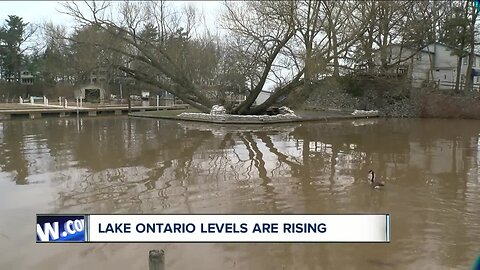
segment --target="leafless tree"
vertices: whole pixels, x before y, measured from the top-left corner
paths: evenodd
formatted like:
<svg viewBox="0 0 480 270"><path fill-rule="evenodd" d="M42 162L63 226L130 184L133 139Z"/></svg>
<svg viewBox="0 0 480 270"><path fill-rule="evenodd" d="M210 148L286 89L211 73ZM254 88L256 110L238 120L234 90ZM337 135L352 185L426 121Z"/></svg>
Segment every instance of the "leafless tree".
<svg viewBox="0 0 480 270"><path fill-rule="evenodd" d="M85 2L88 11L83 10L76 2L70 2L64 5L65 12L84 24L94 26L102 30L112 42L107 44L94 44L115 52L122 56L124 62L118 65L119 69L139 81L170 92L192 106L202 111L207 111L214 104L199 87L193 81L184 68L186 64L184 49L188 41L189 35L183 27L174 28L180 25L181 20L178 14L165 12L165 5L154 2L127 2L115 3L120 16L115 16L113 12L109 13L114 8L112 3L103 2L99 3L94 1L93 3ZM160 30L159 42L148 40L140 35L145 28L146 23L156 24ZM149 67L152 72L146 72L131 64L140 62ZM120 47L114 44L125 44ZM189 25L190 29L194 26Z"/></svg>
<svg viewBox="0 0 480 270"><path fill-rule="evenodd" d="M238 104L230 103L229 112L236 114L262 114L273 104L281 104L300 89L307 95L315 81L329 75L340 76L345 68L353 70L355 64L363 64L372 72L389 69L409 60L429 43L437 39L443 16L448 9L443 8L444 2L438 5L437 1L326 1L298 0L294 1L266 1L226 2L221 19L222 26L227 32L225 38L200 31L201 15L193 6L187 6L182 10L171 8L166 1L124 2L86 2L82 5L77 2L65 3L65 12L85 26L94 27L104 35L103 41L91 45L115 52L122 61L116 64L123 73L155 89L165 90L205 113L217 102L226 104L226 94L245 94L246 98ZM262 90L266 90L273 83L274 92L263 104L254 104ZM393 61L391 45L400 45L400 56Z"/></svg>
<svg viewBox="0 0 480 270"><path fill-rule="evenodd" d="M234 113L243 114L254 113L254 114L263 112L269 106L268 102L252 108L252 106L260 93L264 88L270 74L276 76L276 68L281 66L281 59L282 53L287 51L287 45L293 38L296 32L294 17L295 9L295 3L288 1L270 1L268 2L230 2L225 5L226 11L222 18L224 26L236 40L236 49L244 53L249 61L252 73L251 80L252 85L250 91L245 100L238 107L234 109ZM300 75L296 76L292 81L299 81L302 71L298 71Z"/></svg>

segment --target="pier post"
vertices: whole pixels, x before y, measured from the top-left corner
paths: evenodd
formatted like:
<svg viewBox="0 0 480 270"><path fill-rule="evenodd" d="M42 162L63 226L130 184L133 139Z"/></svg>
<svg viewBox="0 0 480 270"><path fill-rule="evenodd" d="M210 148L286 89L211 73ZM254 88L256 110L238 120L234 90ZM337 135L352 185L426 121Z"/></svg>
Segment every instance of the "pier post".
<svg viewBox="0 0 480 270"><path fill-rule="evenodd" d="M165 270L165 261L164 250L150 250L149 253L149 270Z"/></svg>
<svg viewBox="0 0 480 270"><path fill-rule="evenodd" d="M76 98L76 113L78 119L79 116L79 98Z"/></svg>
<svg viewBox="0 0 480 270"><path fill-rule="evenodd" d="M23 100L21 96L19 98L19 104L23 104Z"/></svg>
<svg viewBox="0 0 480 270"><path fill-rule="evenodd" d="M60 107L62 105L61 98L62 97L58 97L59 105Z"/></svg>
<svg viewBox="0 0 480 270"><path fill-rule="evenodd" d="M159 108L159 95L157 95L156 98L156 109L158 112Z"/></svg>
<svg viewBox="0 0 480 270"><path fill-rule="evenodd" d="M68 104L67 99L64 99L64 107L67 108L68 106Z"/></svg>
<svg viewBox="0 0 480 270"><path fill-rule="evenodd" d="M33 106L34 102L33 96L30 96L30 102Z"/></svg>
<svg viewBox="0 0 480 270"><path fill-rule="evenodd" d="M84 98L80 97L80 107L83 107L82 101L83 99Z"/></svg>
<svg viewBox="0 0 480 270"><path fill-rule="evenodd" d="M41 113L29 113L29 118L32 119L36 119L41 118L42 114L41 116Z"/></svg>

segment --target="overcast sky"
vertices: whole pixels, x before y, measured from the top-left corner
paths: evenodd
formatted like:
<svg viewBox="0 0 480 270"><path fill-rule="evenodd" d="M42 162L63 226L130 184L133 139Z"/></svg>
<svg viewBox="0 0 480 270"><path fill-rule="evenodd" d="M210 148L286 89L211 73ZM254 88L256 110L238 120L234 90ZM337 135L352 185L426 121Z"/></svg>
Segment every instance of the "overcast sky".
<svg viewBox="0 0 480 270"><path fill-rule="evenodd" d="M58 10L62 10L61 1L0 1L0 26L4 23L8 15L16 15L23 18L24 22L37 23L39 24L50 21L56 24L73 25L73 19L68 16L58 12ZM203 11L206 17L209 28L215 27L216 18L220 10L222 4L221 1L170 1L169 4L181 7L187 4L191 4Z"/></svg>
<svg viewBox="0 0 480 270"><path fill-rule="evenodd" d="M37 23L41 23L47 21L51 21L57 24L62 24L66 22L72 22L72 20L67 16L57 12L56 10L61 8L60 2L56 1L0 1L0 17L3 24L8 15L16 15L23 18L25 22Z"/></svg>

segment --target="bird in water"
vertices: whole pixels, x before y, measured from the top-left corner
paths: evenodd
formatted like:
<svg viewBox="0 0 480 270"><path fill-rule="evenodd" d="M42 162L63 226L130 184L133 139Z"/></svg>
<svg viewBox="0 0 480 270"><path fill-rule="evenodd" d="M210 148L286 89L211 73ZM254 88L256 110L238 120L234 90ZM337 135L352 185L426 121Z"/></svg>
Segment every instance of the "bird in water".
<svg viewBox="0 0 480 270"><path fill-rule="evenodd" d="M372 187L378 189L384 187L384 183L379 182L375 181L375 174L373 170L369 170L369 172L370 180L369 180Z"/></svg>

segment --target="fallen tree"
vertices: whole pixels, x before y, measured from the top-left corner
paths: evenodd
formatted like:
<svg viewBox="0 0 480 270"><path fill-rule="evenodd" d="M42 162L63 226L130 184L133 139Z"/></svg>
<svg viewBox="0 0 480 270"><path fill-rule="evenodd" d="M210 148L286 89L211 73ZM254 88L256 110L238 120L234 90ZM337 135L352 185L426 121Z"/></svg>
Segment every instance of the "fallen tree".
<svg viewBox="0 0 480 270"><path fill-rule="evenodd" d="M335 37L335 51L331 45L332 29L332 10L338 14L352 12L357 4L343 4L339 7L335 4L312 1L278 1L226 3L222 19L223 26L229 33L226 39L220 41L218 36L213 36L208 33L201 35L196 32L199 20L195 9L188 7L180 14L168 9L165 1L112 3L84 2L84 7L79 6L78 2L66 3L64 12L73 17L85 27L91 27L100 34L101 38L83 41L100 50L105 50L116 54L115 65L128 76L154 89L167 91L202 112L208 112L214 104L223 104L231 114L263 114L274 104L281 104L293 90L303 86L309 93L317 75L327 72L328 63L345 53L362 35L366 23L353 17L343 20L339 27L346 33ZM258 96L267 86L269 81L273 82L275 91L261 104L254 104ZM227 100L225 96L244 96L244 100Z"/></svg>

